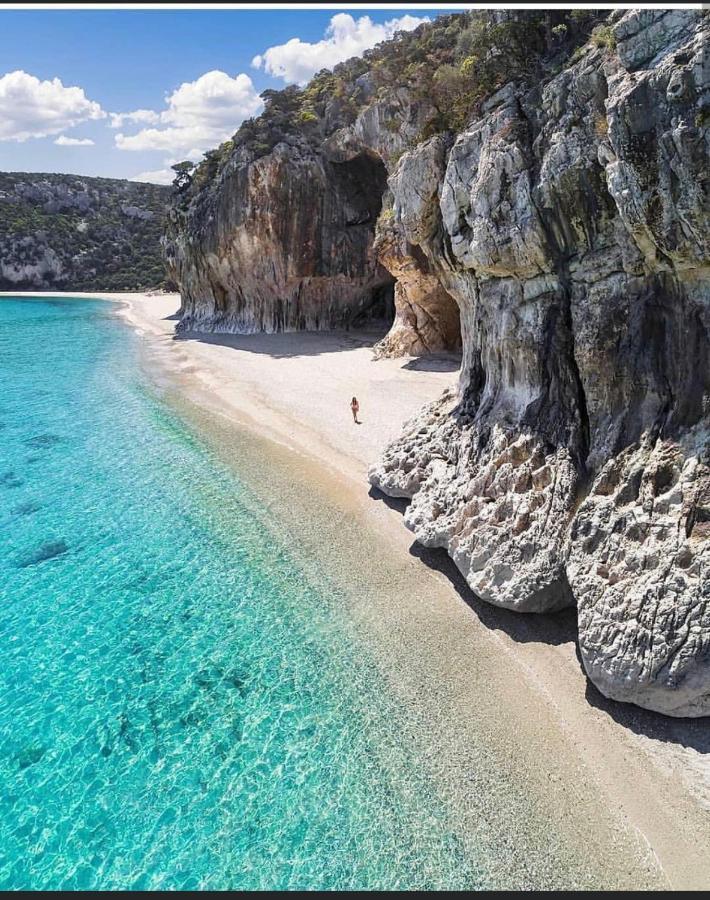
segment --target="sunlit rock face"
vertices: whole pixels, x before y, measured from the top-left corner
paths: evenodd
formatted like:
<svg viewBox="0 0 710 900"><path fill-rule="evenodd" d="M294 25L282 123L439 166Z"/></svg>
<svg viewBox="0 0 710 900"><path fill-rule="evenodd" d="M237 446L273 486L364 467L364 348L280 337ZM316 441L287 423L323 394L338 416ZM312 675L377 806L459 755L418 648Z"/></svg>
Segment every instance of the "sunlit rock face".
<svg viewBox="0 0 710 900"><path fill-rule="evenodd" d="M699 10L639 10L609 14L602 39L590 42L548 78L500 85L458 134L440 131L432 104L404 88L378 88L370 72L355 79L358 112L348 114L343 96L330 96L318 121L267 146L236 145L207 187L190 190L172 211L166 250L184 301L179 328L249 332L344 327L385 313L394 292L394 323L375 354L396 356L462 348L458 388L417 416L370 470L370 482L388 494L412 499L404 519L421 543L447 550L473 590L490 604L528 613L578 607L580 655L591 680L608 696L678 716L710 715L710 276L707 182L707 17Z"/></svg>
<svg viewBox="0 0 710 900"><path fill-rule="evenodd" d="M189 203L174 204L166 244L167 260L183 297L179 330L222 331L241 333L331 329L366 323L368 319L387 319L393 328L376 350L376 356L420 355L443 350L459 350L461 345L458 306L439 283L422 253L378 220L389 173L398 158L432 119L433 107L424 101L414 101L407 90L400 87L384 99L373 98L349 125L335 100L328 109L317 140L293 132L264 155L244 146L237 148L216 182L195 193ZM365 98L372 89L366 76L360 86Z"/></svg>
<svg viewBox="0 0 710 900"><path fill-rule="evenodd" d="M710 715L710 308L707 194L708 135L700 100L707 87L707 32L701 11L631 11L615 21L616 50L592 49L548 83L524 94L511 84L490 99L483 113L446 150L436 138L405 155L390 180L396 221L407 241L421 249L442 287L459 305L465 359L458 393L423 411L371 469L370 482L391 495L412 498L405 521L424 545L445 547L475 592L490 603L528 613L578 606L581 659L590 678L605 695L678 716Z"/></svg>
<svg viewBox="0 0 710 900"><path fill-rule="evenodd" d="M360 153L351 159L335 162L308 149L279 144L267 155L253 159L247 154L226 171L215 189L197 198L187 213L187 222L171 247L171 262L182 292L181 330L230 331L241 333L326 329L344 327L368 312L376 313L392 278L379 264L371 248L386 177L384 165L376 156Z"/></svg>
<svg viewBox="0 0 710 900"><path fill-rule="evenodd" d="M394 295L395 319L387 335L375 348L376 357L422 356L433 352L461 350L460 316L457 303L443 287L435 270L419 246L408 242L401 226L394 223L390 217L380 218L374 249L379 261L395 279Z"/></svg>

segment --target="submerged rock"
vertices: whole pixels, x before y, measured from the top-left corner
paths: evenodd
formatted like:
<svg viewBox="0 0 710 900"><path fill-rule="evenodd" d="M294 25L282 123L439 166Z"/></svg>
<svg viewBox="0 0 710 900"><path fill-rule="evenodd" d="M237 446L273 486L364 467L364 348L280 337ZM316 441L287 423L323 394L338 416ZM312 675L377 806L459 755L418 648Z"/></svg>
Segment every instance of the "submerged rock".
<svg viewBox="0 0 710 900"><path fill-rule="evenodd" d="M11 470L0 474L0 486L10 488L20 487L24 483L24 479L16 474L14 471Z"/></svg>
<svg viewBox="0 0 710 900"><path fill-rule="evenodd" d="M50 433L33 436L23 441L25 445L34 449L47 448L53 447L61 442L61 438L58 436Z"/></svg>
<svg viewBox="0 0 710 900"><path fill-rule="evenodd" d="M25 568L51 559L64 554L68 552L69 546L62 540L57 541L48 541L44 543L34 551L22 559L18 563L18 568Z"/></svg>
<svg viewBox="0 0 710 900"><path fill-rule="evenodd" d="M43 758L47 751L46 747L39 745L31 745L24 748L17 753L15 757L19 769L24 770L37 763Z"/></svg>
<svg viewBox="0 0 710 900"><path fill-rule="evenodd" d="M19 504L10 509L11 514L19 517L30 515L38 511L42 508L42 504L36 501L29 500Z"/></svg>

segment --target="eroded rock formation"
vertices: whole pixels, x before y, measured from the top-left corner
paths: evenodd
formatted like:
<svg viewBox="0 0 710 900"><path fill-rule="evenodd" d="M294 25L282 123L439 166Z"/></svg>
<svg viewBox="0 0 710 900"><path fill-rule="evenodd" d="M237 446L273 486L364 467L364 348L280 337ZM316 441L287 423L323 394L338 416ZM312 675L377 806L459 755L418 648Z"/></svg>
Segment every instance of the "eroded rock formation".
<svg viewBox="0 0 710 900"><path fill-rule="evenodd" d="M412 498L405 520L422 544L446 548L474 591L488 602L522 611L546 611L577 604L581 655L588 675L605 695L678 716L710 714L710 311L707 182L708 137L702 100L708 84L706 19L698 10L627 12L612 24L617 49L595 48L541 88L523 92L510 84L489 101L482 116L459 135L445 158L435 139L404 157L391 181L396 219L410 242L418 243L461 308L465 355L459 392L423 412L371 470L370 481L388 494Z"/></svg>
<svg viewBox="0 0 710 900"><path fill-rule="evenodd" d="M402 227L393 220L390 209L386 209L378 223L377 234L373 249L379 261L395 279L394 297L395 319L386 337L375 346L375 357L419 356L438 351L459 350L461 345L459 308L456 302L443 287L431 263L418 245L409 243Z"/></svg>
<svg viewBox="0 0 710 900"><path fill-rule="evenodd" d="M496 46L480 54L481 13L471 14L468 36L450 18L420 38L411 61L399 50L394 65L413 78L428 58L444 59L448 40L477 47L456 69L447 63L437 70L460 112L462 79L470 69L491 80L492 91L473 90L468 125L441 128L442 111L427 100L428 89L378 88L373 72L388 62L382 55L350 82L321 73L301 95L280 94L279 117L269 110L269 132L257 121L220 164L206 187L190 189L173 210L169 254L183 293L183 327L248 331L339 327L373 310L394 281L395 322L377 352L393 355L463 347L459 386L417 416L370 470L370 482L387 494L411 499L404 519L422 544L446 548L476 595L495 605L529 613L578 607L581 657L591 680L608 696L678 716L710 715L710 319L708 199L707 18L699 9L614 12L572 57L576 18L536 20L551 48L535 79L526 52L507 74ZM515 12L497 11L490 34L515 36ZM306 123L300 131L278 124L297 115Z"/></svg>
<svg viewBox="0 0 710 900"><path fill-rule="evenodd" d="M245 147L226 171L216 188L198 197L187 214L187 225L171 245L169 260L180 286L182 299L181 329L246 333L342 328L374 308L391 287L392 277L379 264L372 250L374 230L386 181L385 167L379 157L361 150L345 159L314 152L304 144L279 142L269 154L257 158Z"/></svg>

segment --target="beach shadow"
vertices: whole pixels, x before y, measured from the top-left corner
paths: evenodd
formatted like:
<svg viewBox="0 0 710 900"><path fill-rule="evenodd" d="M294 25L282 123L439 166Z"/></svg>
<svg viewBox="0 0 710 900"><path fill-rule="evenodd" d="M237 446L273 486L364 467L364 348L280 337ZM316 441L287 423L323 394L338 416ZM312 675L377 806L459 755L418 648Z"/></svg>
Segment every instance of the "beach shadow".
<svg viewBox="0 0 710 900"><path fill-rule="evenodd" d="M489 630L502 631L518 643L542 643L556 646L576 642L577 632L577 621L576 610L571 609L549 614L526 614L492 606L475 595L444 548L427 548L415 541L408 550L411 555L425 563L427 567L446 577L458 595ZM368 496L382 503L403 515L410 501L403 498L391 498L375 487L371 487Z"/></svg>
<svg viewBox="0 0 710 900"><path fill-rule="evenodd" d="M423 562L431 569L445 576L458 595L474 613L485 627L493 631L502 631L517 643L540 643L556 646L573 643L578 666L586 678L585 698L589 705L605 713L621 726L635 733L660 742L671 743L690 748L702 754L710 754L710 729L707 724L707 719L673 718L628 704L605 698L586 676L577 640L577 609L567 609L548 614L526 614L492 606L475 595L444 548L431 549L414 542L409 549L410 554ZM369 497L384 503L389 508L403 514L410 501L406 499L389 497L374 487L370 487Z"/></svg>
<svg viewBox="0 0 710 900"><path fill-rule="evenodd" d="M707 718L675 718L607 698L587 678L586 685L585 698L590 705L606 714L618 724L635 733L660 742L677 744L694 750L704 755L710 754L710 729L707 723ZM576 651L578 661L583 671L583 665L578 645Z"/></svg>
<svg viewBox="0 0 710 900"><path fill-rule="evenodd" d="M214 332L208 333L189 331L176 333L172 339L178 342L196 341L205 344L230 348L235 350L269 356L276 359L304 356L314 356L332 353L339 353L373 347L386 334L386 327L378 328L372 326L366 329L356 329L337 331L263 333L248 335Z"/></svg>
<svg viewBox="0 0 710 900"><path fill-rule="evenodd" d="M459 370L461 366L461 354L444 353L440 354L432 354L411 359L400 368L412 371L443 372L455 372Z"/></svg>
<svg viewBox="0 0 710 900"><path fill-rule="evenodd" d="M385 506L398 512L403 515L410 501L405 498L396 498L388 496L374 486L371 486L368 492L368 496L372 499L382 502Z"/></svg>
<svg viewBox="0 0 710 900"><path fill-rule="evenodd" d="M179 321L181 318L180 312L176 312L176 313L163 317L163 321Z"/></svg>
<svg viewBox="0 0 710 900"><path fill-rule="evenodd" d="M577 616L575 608L548 614L526 614L494 606L480 599L471 589L444 548L427 548L415 541L409 548L410 554L425 563L427 567L445 576L459 596L474 613L485 627L492 631L502 631L517 643L538 643L556 646L577 642Z"/></svg>

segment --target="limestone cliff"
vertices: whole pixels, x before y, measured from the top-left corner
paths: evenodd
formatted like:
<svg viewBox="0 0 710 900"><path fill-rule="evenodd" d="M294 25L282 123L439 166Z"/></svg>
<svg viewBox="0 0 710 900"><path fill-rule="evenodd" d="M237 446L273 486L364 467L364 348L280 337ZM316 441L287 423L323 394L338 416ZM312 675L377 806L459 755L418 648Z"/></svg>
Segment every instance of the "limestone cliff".
<svg viewBox="0 0 710 900"><path fill-rule="evenodd" d="M174 243L169 258L180 286L183 306L181 328L245 333L344 327L385 300L392 278L378 263L372 251L372 238L387 177L380 161L363 153L343 163L312 151L305 143L280 141L269 154L257 158L245 148L228 167L214 189L200 194L186 215L188 225Z"/></svg>
<svg viewBox="0 0 710 900"><path fill-rule="evenodd" d="M436 285L436 276L419 270L427 261L415 249L415 263L401 235L388 243L383 235L376 246L375 233L389 174L400 155L434 125L438 111L423 89L414 91L387 46L320 74L304 89L264 92L265 113L243 124L233 139L208 156L185 188L176 194L169 220L165 258L180 289L183 303L180 329L241 332L333 329L352 325L372 317L392 319L394 285L399 337L382 346L382 352L401 354L460 346L457 304ZM451 43L467 19L456 16L443 18L434 35L449 27ZM401 56L417 37L409 34L396 43ZM439 315L436 300L443 299L446 309ZM420 274L407 283L406 270ZM425 28L422 40L432 38Z"/></svg>
<svg viewBox="0 0 710 900"><path fill-rule="evenodd" d="M459 386L416 418L369 472L371 483L390 495L411 498L404 520L423 545L446 548L476 594L490 603L526 613L578 606L580 652L589 677L608 696L674 715L710 715L710 290L708 286L707 15L699 10L637 10L584 20L503 12L449 18L428 39L423 57L400 41L397 63L413 85L377 88L380 54L323 103L312 87L278 101L280 112L298 99L301 117L311 124L296 133L287 127L265 144L263 130L230 146L211 176L203 167L172 213L171 260L183 288L184 320L190 327L278 330L348 323L371 307L396 278L394 327L379 349L381 353L422 352L463 343ZM304 115L303 97L311 90L315 121Z"/></svg>
<svg viewBox="0 0 710 900"><path fill-rule="evenodd" d="M371 470L370 481L389 494L412 498L405 520L422 544L446 548L474 591L490 603L529 613L578 605L581 656L590 679L608 696L683 717L710 714L710 311L707 184L708 136L702 103L707 86L707 19L698 11L628 12L610 25L611 46L588 47L579 60L542 86L524 92L509 84L487 102L484 113L460 134L446 157L437 137L404 156L390 181L396 218L411 241L421 247L461 311L465 356L458 393L424 412Z"/></svg>

